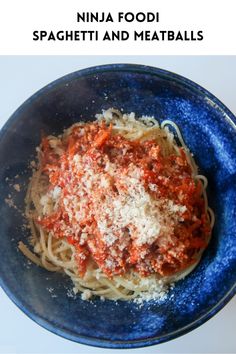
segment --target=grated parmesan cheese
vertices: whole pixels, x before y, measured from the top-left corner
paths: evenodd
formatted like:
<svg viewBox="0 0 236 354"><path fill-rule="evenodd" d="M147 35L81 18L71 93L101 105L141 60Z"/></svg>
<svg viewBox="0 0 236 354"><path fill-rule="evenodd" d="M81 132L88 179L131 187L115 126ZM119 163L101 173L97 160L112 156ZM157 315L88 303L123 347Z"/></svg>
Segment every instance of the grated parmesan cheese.
<svg viewBox="0 0 236 354"><path fill-rule="evenodd" d="M91 290L85 289L87 290L84 290L81 294L81 299L84 300L88 300L92 297L92 293Z"/></svg>
<svg viewBox="0 0 236 354"><path fill-rule="evenodd" d="M69 192L62 200L65 210L70 220L70 225L64 225L64 236L76 235L80 235L80 245L84 245L90 233L90 228L86 224L81 234L80 224L84 219L96 220L97 227L105 244L112 249L111 258L106 261L106 268L113 269L117 261L118 255L116 249L112 247L118 243L117 249L121 252L128 246L130 239L139 247L146 244L151 245L155 242L159 242L160 246L166 247L171 240L175 224L178 223L182 215L186 210L186 206L174 204L173 201L163 198L153 198L151 194L146 190L142 177L142 170L130 162L125 174L121 168L104 157L104 170L99 169L87 156L81 156L76 154L70 162L70 167L69 171L83 171L82 177L74 183L68 184ZM41 197L40 203L43 207L43 214L50 214L54 206L61 197L61 188L57 186L53 189ZM154 184L149 184L149 190L156 192L158 187ZM145 261L146 252L140 252L140 258ZM116 187L117 192L112 188ZM72 220L76 220L77 222L71 222ZM93 249L93 245L89 245Z"/></svg>
<svg viewBox="0 0 236 354"><path fill-rule="evenodd" d="M18 184L14 184L13 187L17 192L20 192L21 190L20 185Z"/></svg>

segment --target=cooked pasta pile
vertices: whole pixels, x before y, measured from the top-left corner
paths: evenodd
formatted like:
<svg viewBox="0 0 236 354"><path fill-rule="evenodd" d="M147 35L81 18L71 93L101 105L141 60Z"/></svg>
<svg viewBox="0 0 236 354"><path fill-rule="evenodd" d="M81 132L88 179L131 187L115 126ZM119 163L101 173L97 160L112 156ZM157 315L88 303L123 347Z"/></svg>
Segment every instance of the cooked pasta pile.
<svg viewBox="0 0 236 354"><path fill-rule="evenodd" d="M32 261L50 271L58 271L66 273L72 279L75 293L80 292L83 299L87 299L94 295L114 300L127 300L141 298L151 299L162 296L169 285L186 276L198 263L209 241L214 223L214 215L208 204L206 192L207 182L206 177L198 174L198 170L193 158L186 145L176 124L166 119L160 124L153 118L148 117L136 118L134 113L124 115L114 108L97 115L95 121L86 123L76 123L59 136L50 136L44 137L38 150L38 164L29 184L26 199L26 213L32 232L31 244L32 250L20 241L19 248Z"/></svg>

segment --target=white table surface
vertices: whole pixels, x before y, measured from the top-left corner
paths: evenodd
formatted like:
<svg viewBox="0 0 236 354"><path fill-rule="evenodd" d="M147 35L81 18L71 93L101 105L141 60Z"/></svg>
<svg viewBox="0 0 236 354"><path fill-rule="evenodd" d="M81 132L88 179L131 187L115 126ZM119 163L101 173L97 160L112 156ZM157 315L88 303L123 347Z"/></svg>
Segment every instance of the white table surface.
<svg viewBox="0 0 236 354"><path fill-rule="evenodd" d="M50 82L68 73L79 69L101 64L124 62L146 64L173 71L197 82L218 97L236 115L236 57L169 56L135 56L131 57L97 56L74 56L68 57L64 56L56 57L39 56L35 57L27 56L16 56L8 57L3 55L0 59L0 125L1 127L21 103L39 89ZM42 328L27 317L8 299L4 292L0 288L0 353L85 353L120 353L122 350L109 350L90 347L71 342L55 335ZM125 353L193 353L236 353L236 296L213 318L195 330L173 341L147 348L126 350Z"/></svg>

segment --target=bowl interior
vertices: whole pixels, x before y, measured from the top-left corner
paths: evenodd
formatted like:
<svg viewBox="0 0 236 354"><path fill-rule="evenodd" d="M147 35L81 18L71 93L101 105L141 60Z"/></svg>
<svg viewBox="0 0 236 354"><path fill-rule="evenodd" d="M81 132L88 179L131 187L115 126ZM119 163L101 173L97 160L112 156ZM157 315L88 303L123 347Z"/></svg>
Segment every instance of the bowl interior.
<svg viewBox="0 0 236 354"><path fill-rule="evenodd" d="M40 324L56 333L73 340L88 344L112 347L136 347L165 341L189 330L200 324L216 312L219 305L226 300L236 281L236 240L235 236L236 222L236 157L236 132L231 113L213 96L195 84L178 76L161 70L129 65L113 65L103 67L93 68L71 74L49 85L34 95L19 108L4 127L1 133L0 146L0 191L2 198L0 204L1 221L0 226L0 272L2 279L2 286L19 307ZM110 107L121 109L125 112L134 112L138 115L153 115L161 121L168 118L177 123L200 168L201 173L207 176L209 183L208 193L209 203L216 215L216 221L211 242L197 268L185 279L177 283L164 300L146 302L142 306L127 302L102 301L97 298L91 302L81 300L80 296L74 297L70 280L61 274L49 272L29 263L16 247L20 240L27 240L29 233L24 227L25 221L21 214L24 207L24 197L30 173L28 166L35 156L35 147L39 144L41 132L60 134L63 129L80 120L92 120L95 114ZM8 205L5 201L11 194L17 209ZM15 182L21 184L21 191L17 193L12 186Z"/></svg>

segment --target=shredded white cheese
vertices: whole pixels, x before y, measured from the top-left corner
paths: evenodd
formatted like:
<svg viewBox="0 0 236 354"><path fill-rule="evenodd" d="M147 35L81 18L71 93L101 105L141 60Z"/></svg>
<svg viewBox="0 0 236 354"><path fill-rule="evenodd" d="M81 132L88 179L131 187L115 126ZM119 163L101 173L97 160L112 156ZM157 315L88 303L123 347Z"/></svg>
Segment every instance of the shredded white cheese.
<svg viewBox="0 0 236 354"><path fill-rule="evenodd" d="M175 224L181 219L181 215L186 211L186 206L174 204L172 200L161 198L153 198L151 194L146 190L142 180L142 170L132 164L129 165L125 174L121 172L117 166L109 161L105 161L105 171L97 170L88 158L77 155L75 155L71 164L71 168L75 168L84 172L79 184L75 185L68 195L63 197L63 203L70 220L76 219L78 223L72 223L64 229L65 235L78 235L80 231L79 223L86 218L93 218L97 221L97 226L105 243L108 247L114 245L119 238L119 251L125 250L130 241L130 236L137 247L146 244L150 245L159 240L161 246L167 247L172 235ZM50 214L54 205L61 196L61 188L56 186L53 190L49 192L41 198L40 202L43 207L43 214ZM90 229L86 226L80 236L80 244L83 245L86 241ZM157 191L156 185L149 184L150 191ZM112 269L114 265L111 260L107 262L106 266ZM112 255L115 262L116 256L115 249ZM145 260L145 252L139 256ZM115 193L112 188L113 182L117 192ZM95 207L88 208L92 201Z"/></svg>

